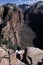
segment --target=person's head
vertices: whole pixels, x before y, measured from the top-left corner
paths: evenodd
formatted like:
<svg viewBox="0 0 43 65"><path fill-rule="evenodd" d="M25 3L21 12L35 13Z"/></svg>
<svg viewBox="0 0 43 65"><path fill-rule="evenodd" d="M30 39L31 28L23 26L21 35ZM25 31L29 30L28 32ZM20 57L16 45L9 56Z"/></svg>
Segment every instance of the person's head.
<svg viewBox="0 0 43 65"><path fill-rule="evenodd" d="M22 49L18 46L17 49L19 51Z"/></svg>

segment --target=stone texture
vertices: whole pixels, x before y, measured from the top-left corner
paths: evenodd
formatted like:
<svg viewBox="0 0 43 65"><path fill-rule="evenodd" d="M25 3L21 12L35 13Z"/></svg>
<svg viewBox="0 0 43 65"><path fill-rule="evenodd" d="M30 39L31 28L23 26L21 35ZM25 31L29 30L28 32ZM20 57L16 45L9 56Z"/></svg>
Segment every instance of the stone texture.
<svg viewBox="0 0 43 65"><path fill-rule="evenodd" d="M26 64L17 59L15 53L14 52L10 52L10 56L10 58L8 53L6 53L8 52L1 48L3 47L0 47L0 48L0 65L9 65L9 63L12 65L26 65Z"/></svg>
<svg viewBox="0 0 43 65"><path fill-rule="evenodd" d="M24 15L25 23L28 24L26 25L30 27L35 34L37 36L32 40L34 45L34 46L39 48L43 50L43 1L38 1L40 2L35 3L29 8L26 10Z"/></svg>
<svg viewBox="0 0 43 65"><path fill-rule="evenodd" d="M2 24L2 20L4 9L0 4L0 24Z"/></svg>
<svg viewBox="0 0 43 65"><path fill-rule="evenodd" d="M21 29L22 29L23 25L23 14L21 10L20 11L20 7L19 9L16 5L8 4L4 4L6 5L1 6L2 8L0 8L1 13L2 12L3 16L2 19L0 18L2 21L3 19L3 24L1 24L3 27L4 23L5 25L1 30L1 34L3 35L3 39L9 40L10 39L13 44L17 44L16 43L20 45L20 40L21 42L19 34ZM2 7L4 10L3 12ZM2 10L2 11L1 11L1 10Z"/></svg>
<svg viewBox="0 0 43 65"><path fill-rule="evenodd" d="M41 62L42 57L43 58L43 50L40 50L40 49L34 47L27 47L27 46L35 46L33 45L33 40L35 36L36 36L35 33L32 31L32 29L29 27L26 22L23 21L23 17L24 16L22 12L21 9L19 9L16 5L13 4L13 5L12 4L5 4L5 5L0 6L0 37L1 37L1 35L3 35L3 37L2 38L3 40L9 40L10 39L11 42L12 42L13 44L16 45L16 46L13 46L16 47L18 45L21 46L22 48L27 47L27 58L29 56L32 58L32 65L37 65L37 63L39 61ZM9 49L6 48L6 45L4 46L4 45L2 45L4 47L4 49L2 47L0 47L0 65L9 65L9 63L13 65L27 65L25 63L23 63L20 60L17 59L14 52L14 50L10 49L10 51L9 51ZM10 58L8 52L7 51L9 51L10 52ZM36 9L34 10L35 13L38 13L36 12ZM33 9L31 10L32 11ZM41 10L42 11L42 9ZM7 11L7 10L9 10ZM6 50L8 50L6 51ZM2 16L2 17L1 17ZM28 59L29 60L29 59ZM29 62L30 62L30 61Z"/></svg>
<svg viewBox="0 0 43 65"><path fill-rule="evenodd" d="M26 64L17 59L16 58L15 54L13 52L11 55L11 65L26 65ZM12 60L12 58L13 58L13 59Z"/></svg>
<svg viewBox="0 0 43 65"><path fill-rule="evenodd" d="M42 62L43 56L43 50L39 49L40 48L31 47L27 47L27 57L28 55L31 59L32 57L32 65L37 65L38 62Z"/></svg>

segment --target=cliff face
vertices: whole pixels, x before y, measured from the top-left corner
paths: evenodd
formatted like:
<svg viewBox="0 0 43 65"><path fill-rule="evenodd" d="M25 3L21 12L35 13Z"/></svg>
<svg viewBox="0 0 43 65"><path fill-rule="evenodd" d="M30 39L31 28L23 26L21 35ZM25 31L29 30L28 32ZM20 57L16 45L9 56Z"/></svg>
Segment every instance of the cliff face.
<svg viewBox="0 0 43 65"><path fill-rule="evenodd" d="M28 21L29 20L29 12L30 14L37 14L38 12L41 12L43 14L43 1L39 1L39 2L35 3L29 7L27 10L25 10L25 14L24 15L26 14L26 16L24 17L26 21L27 20ZM32 17L32 16L31 16ZM25 17L26 17L26 18Z"/></svg>
<svg viewBox="0 0 43 65"><path fill-rule="evenodd" d="M35 46L41 48L39 49L43 49L42 45L43 43L43 2L40 1L40 2L34 4L28 8L24 10L24 14L22 11L19 7L21 6L18 7L14 4L8 4L10 3L2 5L0 7L0 37L4 40L11 40L11 42L15 45L17 45L15 47L19 45L20 46L24 48L24 47L31 46ZM27 5L26 4L26 6L27 6ZM26 8L26 7L25 6L25 8Z"/></svg>
<svg viewBox="0 0 43 65"><path fill-rule="evenodd" d="M33 5L27 10L25 10L24 14L21 9L14 4L11 4L7 3L9 4L0 5L0 65L11 65L9 64L14 65L27 65L27 61L28 61L28 64L32 63L30 64L35 65L39 64L37 63L39 62L43 63L42 58L43 60L43 50L38 49L40 48L43 49L43 44L42 46L43 40L43 2L39 2ZM22 49L24 50L22 51L26 53L23 54L22 52L24 58L24 59L23 58L24 62L21 61L16 58L15 49L15 47L19 46L18 45L22 47L22 48L27 47L27 50ZM39 48L31 47L34 46L35 45L36 47L40 47ZM26 58L27 60L25 61ZM29 45L30 47L28 47ZM25 58L24 56L25 54Z"/></svg>
<svg viewBox="0 0 43 65"><path fill-rule="evenodd" d="M14 43L20 44L20 40L19 33L22 28L23 24L23 15L21 10L14 4L3 4L5 5L0 6L0 34L1 38L5 40L5 39L8 40L10 39L13 44L16 44Z"/></svg>
<svg viewBox="0 0 43 65"><path fill-rule="evenodd" d="M23 12L28 9L31 5L32 4L24 4L17 6L21 9L22 9Z"/></svg>
<svg viewBox="0 0 43 65"><path fill-rule="evenodd" d="M29 8L27 8L29 9L25 11L24 18L25 21L29 21L27 23L28 27L29 25L30 27L36 34L36 36L33 40L33 42L35 46L41 48L39 49L43 49L42 45L43 47L43 2L41 1L39 2L34 4Z"/></svg>
<svg viewBox="0 0 43 65"><path fill-rule="evenodd" d="M9 4L5 4L1 6L0 7L1 7L0 10L1 12L0 12L2 16L0 16L1 18L0 19L2 20L0 26L0 36L4 41L7 40L7 41L10 40L13 44L14 46L15 44L15 47L19 45L20 46L23 48L29 46L34 46L32 42L33 38L35 37L34 33L31 29L31 28L27 26L24 22L24 14L21 9L14 4L11 4L7 3ZM1 10L2 10L3 11L1 11Z"/></svg>

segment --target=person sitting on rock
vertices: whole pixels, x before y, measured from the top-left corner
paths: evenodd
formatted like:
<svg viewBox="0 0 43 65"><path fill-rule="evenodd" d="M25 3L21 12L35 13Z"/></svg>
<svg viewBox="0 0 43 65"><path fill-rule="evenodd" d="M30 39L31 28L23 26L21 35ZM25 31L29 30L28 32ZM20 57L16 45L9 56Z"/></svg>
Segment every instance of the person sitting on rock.
<svg viewBox="0 0 43 65"><path fill-rule="evenodd" d="M15 50L16 56L16 58L20 60L21 58L22 51L20 47L17 47L16 52Z"/></svg>

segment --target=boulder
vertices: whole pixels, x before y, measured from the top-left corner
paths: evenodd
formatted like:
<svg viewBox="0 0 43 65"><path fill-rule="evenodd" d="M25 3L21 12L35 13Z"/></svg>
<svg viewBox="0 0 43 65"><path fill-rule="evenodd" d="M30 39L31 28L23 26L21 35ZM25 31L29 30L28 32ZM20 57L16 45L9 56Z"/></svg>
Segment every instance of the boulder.
<svg viewBox="0 0 43 65"><path fill-rule="evenodd" d="M32 59L32 65L37 65L38 62L42 62L43 56L43 50L39 49L40 48L31 47L27 47L27 57L29 57ZM30 58L28 58L28 59L29 59ZM30 60L30 62L31 62L31 61Z"/></svg>
<svg viewBox="0 0 43 65"><path fill-rule="evenodd" d="M2 47L0 47L0 65L10 65L8 64L15 65L26 65L26 64L17 59L15 54L13 50L12 52L11 49L9 52L11 53L9 55L8 52L7 53L8 50Z"/></svg>

